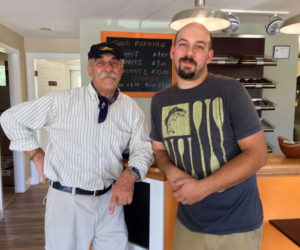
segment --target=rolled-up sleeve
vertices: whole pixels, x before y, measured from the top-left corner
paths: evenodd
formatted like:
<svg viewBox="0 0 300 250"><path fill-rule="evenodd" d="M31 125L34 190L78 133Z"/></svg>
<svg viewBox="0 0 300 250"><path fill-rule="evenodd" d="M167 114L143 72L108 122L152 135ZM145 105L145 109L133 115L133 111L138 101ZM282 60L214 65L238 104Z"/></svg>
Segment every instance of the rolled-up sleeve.
<svg viewBox="0 0 300 250"><path fill-rule="evenodd" d="M149 167L153 164L154 160L151 141L149 134L150 132L144 114L136 104L134 111L133 110L134 116L133 114L134 120L132 130L132 134L129 146L130 154L128 165L136 167L139 171L142 179L144 179Z"/></svg>
<svg viewBox="0 0 300 250"><path fill-rule="evenodd" d="M49 126L55 119L56 108L55 107L55 97L51 94L38 99L27 102L22 103L12 107L3 113L0 118L0 122L4 132L10 140L10 144L9 149L19 151L28 151L36 149L40 146L36 137L36 133L35 131L41 128Z"/></svg>

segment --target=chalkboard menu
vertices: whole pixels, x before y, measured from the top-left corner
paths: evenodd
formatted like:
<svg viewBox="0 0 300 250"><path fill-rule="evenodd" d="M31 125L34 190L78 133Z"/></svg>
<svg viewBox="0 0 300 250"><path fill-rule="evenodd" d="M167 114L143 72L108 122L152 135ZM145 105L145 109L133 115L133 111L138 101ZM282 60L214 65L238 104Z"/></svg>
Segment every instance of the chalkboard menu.
<svg viewBox="0 0 300 250"><path fill-rule="evenodd" d="M103 36L104 35L107 42L111 42L116 44L120 47L124 54L125 59L124 66L124 71L119 84L121 91L133 96L151 96L156 92L171 84L172 82L172 63L169 54L172 43L173 35L169 34L164 34L170 38L154 38L148 36L155 36L151 33L124 33L129 37L124 37L123 32L101 32L101 36L104 41ZM140 38L137 34L143 34ZM161 36L162 34L156 34L156 36ZM145 38L145 34L149 35ZM130 37L131 34L134 37Z"/></svg>

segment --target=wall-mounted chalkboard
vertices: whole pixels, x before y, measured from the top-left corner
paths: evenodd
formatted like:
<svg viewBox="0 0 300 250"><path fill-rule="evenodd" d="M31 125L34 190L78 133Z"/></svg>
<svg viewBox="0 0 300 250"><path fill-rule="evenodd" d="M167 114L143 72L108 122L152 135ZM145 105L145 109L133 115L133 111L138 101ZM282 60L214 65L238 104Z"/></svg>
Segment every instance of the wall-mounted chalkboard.
<svg viewBox="0 0 300 250"><path fill-rule="evenodd" d="M119 84L121 91L131 96L138 97L151 97L153 94L174 82L174 72L171 60L169 54L173 39L174 39L174 34L142 33L124 32L102 31L101 34L101 41L113 42L119 46L124 53L125 61L123 74Z"/></svg>

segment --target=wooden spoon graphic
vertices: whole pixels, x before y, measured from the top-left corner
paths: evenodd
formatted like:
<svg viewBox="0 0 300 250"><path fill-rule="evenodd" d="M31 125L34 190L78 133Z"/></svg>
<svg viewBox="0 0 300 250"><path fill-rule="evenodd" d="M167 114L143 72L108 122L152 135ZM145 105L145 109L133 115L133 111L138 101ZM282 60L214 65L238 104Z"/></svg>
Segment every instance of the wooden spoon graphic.
<svg viewBox="0 0 300 250"><path fill-rule="evenodd" d="M205 100L207 111L206 115L207 119L207 129L209 141L211 154L210 161L210 165L211 173L212 173L219 169L220 167L218 160L213 150L212 140L211 138L210 121L210 115L209 117L210 111L210 104L211 100L209 99L207 99Z"/></svg>
<svg viewBox="0 0 300 250"><path fill-rule="evenodd" d="M223 102L222 98L218 97L214 99L212 103L213 113L213 117L216 124L219 130L220 134L220 142L223 154L223 159L225 164L227 161L224 146L224 139L223 132L222 128L224 123L224 115L223 106Z"/></svg>
<svg viewBox="0 0 300 250"><path fill-rule="evenodd" d="M174 153L174 158L176 167L178 164L177 163L177 159L175 150L174 145L174 139L172 139L170 140L172 148L172 149Z"/></svg>
<svg viewBox="0 0 300 250"><path fill-rule="evenodd" d="M200 137L200 127L202 119L202 103L201 101L197 101L193 103L193 122L195 126L197 133L198 140L200 149L201 159L201 163L204 176L205 178L207 175L205 166L204 155L204 154Z"/></svg>
<svg viewBox="0 0 300 250"><path fill-rule="evenodd" d="M184 162L183 158L184 150L184 142L182 138L181 138L179 139L178 140L178 149L181 159L182 164L185 171L186 172L187 172Z"/></svg>
<svg viewBox="0 0 300 250"><path fill-rule="evenodd" d="M192 176L196 179L198 179L198 176L196 172L195 171L193 163L192 155L192 151L191 138L188 138L189 148L190 155L190 159L192 171ZM204 168L205 170L205 167Z"/></svg>

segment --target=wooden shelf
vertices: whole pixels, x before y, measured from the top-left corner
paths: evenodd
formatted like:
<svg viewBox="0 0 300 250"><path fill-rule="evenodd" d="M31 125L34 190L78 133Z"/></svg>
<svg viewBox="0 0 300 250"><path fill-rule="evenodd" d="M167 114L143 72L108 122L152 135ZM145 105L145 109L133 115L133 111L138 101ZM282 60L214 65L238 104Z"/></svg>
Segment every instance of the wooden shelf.
<svg viewBox="0 0 300 250"><path fill-rule="evenodd" d="M259 99L255 98L257 99L252 99L253 102L255 106L256 110L275 110L275 104L272 102L266 99Z"/></svg>
<svg viewBox="0 0 300 250"><path fill-rule="evenodd" d="M214 56L211 61L210 64L216 65L214 64L223 65L232 65L237 64L239 63L239 59L231 56Z"/></svg>
<svg viewBox="0 0 300 250"><path fill-rule="evenodd" d="M271 66L276 66L277 64L277 62L273 60L270 59L262 58L257 57L256 60L241 60L240 63L246 65L254 65Z"/></svg>
<svg viewBox="0 0 300 250"><path fill-rule="evenodd" d="M268 121L261 119L261 124L263 128L263 131L266 132L274 132L274 126L269 123Z"/></svg>
<svg viewBox="0 0 300 250"><path fill-rule="evenodd" d="M268 151L268 153L273 153L273 148L272 150L271 146L267 145Z"/></svg>
<svg viewBox="0 0 300 250"><path fill-rule="evenodd" d="M245 65L250 65L269 66L276 66L277 64L278 63L274 60L266 57L260 56L251 56L253 55L245 56L233 56L230 55L226 56L214 56L211 61L210 64L217 64L222 65L227 64L234 65L238 64Z"/></svg>
<svg viewBox="0 0 300 250"><path fill-rule="evenodd" d="M277 83L274 82L266 78L237 78L237 80L241 82L246 88L255 88L259 89L264 88L276 88Z"/></svg>
<svg viewBox="0 0 300 250"><path fill-rule="evenodd" d="M266 56L260 55L250 55L244 54L246 55L234 55L235 57L239 59L239 63L245 65L253 65L270 66L276 66L277 64L277 62L271 58L270 58Z"/></svg>

